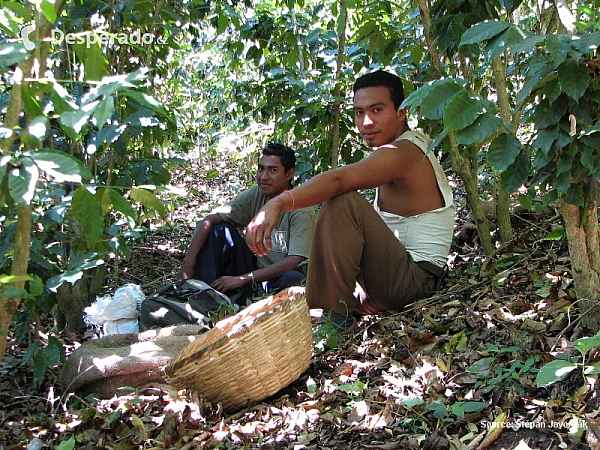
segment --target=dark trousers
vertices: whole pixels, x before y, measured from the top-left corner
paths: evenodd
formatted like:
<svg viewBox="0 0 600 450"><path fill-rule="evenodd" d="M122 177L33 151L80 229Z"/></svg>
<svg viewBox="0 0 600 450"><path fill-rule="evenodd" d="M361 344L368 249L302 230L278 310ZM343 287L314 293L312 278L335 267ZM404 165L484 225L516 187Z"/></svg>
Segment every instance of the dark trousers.
<svg viewBox="0 0 600 450"><path fill-rule="evenodd" d="M257 270L257 258L247 245L244 239L234 227L227 223L222 223L213 227L205 244L198 254L195 267L195 277L209 284L213 283L217 279L222 276L238 276ZM301 284L305 279L304 273L294 270L285 272L276 278L260 283L266 292L272 294L288 287ZM248 299L260 295L260 290L257 285L248 284L235 291L224 293L243 306Z"/></svg>

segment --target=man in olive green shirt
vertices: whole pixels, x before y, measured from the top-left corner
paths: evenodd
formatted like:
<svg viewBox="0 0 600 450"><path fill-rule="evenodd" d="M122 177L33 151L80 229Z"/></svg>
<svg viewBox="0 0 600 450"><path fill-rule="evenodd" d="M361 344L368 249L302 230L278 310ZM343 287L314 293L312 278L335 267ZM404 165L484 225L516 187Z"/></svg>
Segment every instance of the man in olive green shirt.
<svg viewBox="0 0 600 450"><path fill-rule="evenodd" d="M247 225L268 200L292 188L292 181L295 174L295 155L293 150L280 144L270 143L261 150L256 176L257 184L237 196L226 204L215 209L199 223L189 246L179 275L180 279L193 278L202 280L241 303L259 292L259 283L266 292L273 293L290 286L301 284L306 278L301 264L308 258L315 224L314 208L303 208L282 214L271 234L273 247L267 254L257 258L251 251L237 230Z"/></svg>

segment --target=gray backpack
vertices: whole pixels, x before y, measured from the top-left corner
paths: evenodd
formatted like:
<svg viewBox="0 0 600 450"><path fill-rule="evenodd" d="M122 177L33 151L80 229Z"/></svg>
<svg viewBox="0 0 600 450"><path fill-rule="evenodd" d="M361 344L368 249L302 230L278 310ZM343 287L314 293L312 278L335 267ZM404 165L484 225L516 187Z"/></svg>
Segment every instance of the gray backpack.
<svg viewBox="0 0 600 450"><path fill-rule="evenodd" d="M194 279L187 279L163 285L142 302L139 323L140 331L145 331L149 329L182 324L194 324L205 325L207 329L212 325L209 314L225 307L232 313L237 312L239 306L235 304L224 294L216 290L203 281Z"/></svg>

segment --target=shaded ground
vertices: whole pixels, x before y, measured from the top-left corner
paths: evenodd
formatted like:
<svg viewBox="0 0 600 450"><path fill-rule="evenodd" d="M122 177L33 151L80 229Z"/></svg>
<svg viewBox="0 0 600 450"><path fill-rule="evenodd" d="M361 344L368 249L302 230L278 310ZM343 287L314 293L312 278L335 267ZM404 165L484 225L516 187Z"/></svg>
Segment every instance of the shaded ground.
<svg viewBox="0 0 600 450"><path fill-rule="evenodd" d="M589 334L579 326L565 242L545 237L561 224L551 211L550 215L515 218L515 240L485 261L475 244L477 236L457 229L451 273L443 291L400 313L363 318L355 334L338 340L323 329L315 329L316 350L309 369L295 382L267 400L230 414L192 394L180 395L167 385L149 386L119 397L96 401L61 392L52 373L39 389L34 386L31 368L21 363L28 348L11 338L8 355L0 362L0 448L106 449L196 448L373 449L579 449L598 448L598 394L593 376L586 381L578 369L562 380L545 388L536 387L537 370L560 352L574 356L572 341ZM134 251L132 259L111 276L112 287L129 282L140 284L147 294L164 282L175 278L196 219L237 187L228 181L200 187L190 173L204 173L201 168L192 168L178 180L185 189L197 189L193 200L177 207L172 226L153 230ZM74 342L90 338L93 332L82 335L61 333L59 337L69 349ZM237 173L223 166L220 180L236 180ZM467 219L466 211L459 208L458 221L464 231Z"/></svg>

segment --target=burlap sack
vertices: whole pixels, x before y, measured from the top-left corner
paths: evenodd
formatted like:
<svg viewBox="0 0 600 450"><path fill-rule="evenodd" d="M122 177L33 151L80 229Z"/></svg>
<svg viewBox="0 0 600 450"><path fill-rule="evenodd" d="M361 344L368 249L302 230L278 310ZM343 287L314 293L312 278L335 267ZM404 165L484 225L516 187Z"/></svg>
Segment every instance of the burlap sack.
<svg viewBox="0 0 600 450"><path fill-rule="evenodd" d="M73 391L85 395L93 393L105 399L119 394L119 388L126 387L136 388L151 383L166 383L162 374L163 367L177 354L196 339L207 328L201 325L191 325L187 324L135 333L108 336L86 342L69 356L59 375L59 382L65 391ZM120 391L125 394L131 391Z"/></svg>

